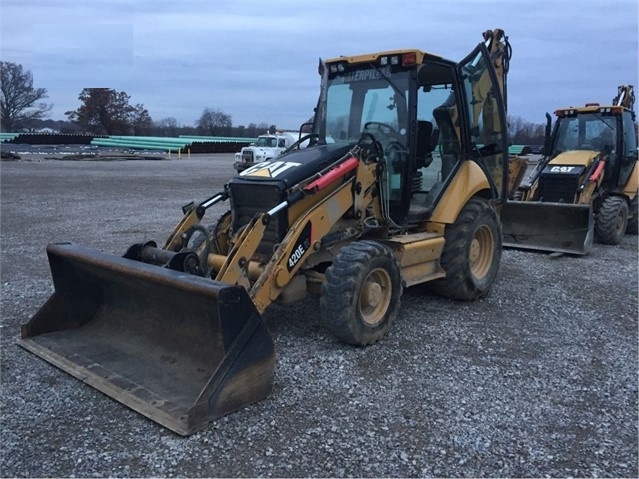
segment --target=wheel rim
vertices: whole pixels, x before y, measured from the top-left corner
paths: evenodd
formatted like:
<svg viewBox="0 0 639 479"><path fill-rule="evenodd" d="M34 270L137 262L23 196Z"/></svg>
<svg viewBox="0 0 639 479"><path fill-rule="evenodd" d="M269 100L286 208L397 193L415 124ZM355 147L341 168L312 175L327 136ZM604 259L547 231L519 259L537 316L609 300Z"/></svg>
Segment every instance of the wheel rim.
<svg viewBox="0 0 639 479"><path fill-rule="evenodd" d="M368 325L374 326L382 321L389 307L392 293L392 285L390 276L386 270L378 268L371 271L366 278L362 287L360 295L359 307L362 319Z"/></svg>
<svg viewBox="0 0 639 479"><path fill-rule="evenodd" d="M470 267L472 275L476 278L482 278L488 274L492 263L494 241L491 229L487 225L483 225L477 229L474 235L470 246L469 259Z"/></svg>
<svg viewBox="0 0 639 479"><path fill-rule="evenodd" d="M626 220L626 215L623 209L619 207L619 211L616 219L615 228L616 236L620 236L624 233L627 219Z"/></svg>

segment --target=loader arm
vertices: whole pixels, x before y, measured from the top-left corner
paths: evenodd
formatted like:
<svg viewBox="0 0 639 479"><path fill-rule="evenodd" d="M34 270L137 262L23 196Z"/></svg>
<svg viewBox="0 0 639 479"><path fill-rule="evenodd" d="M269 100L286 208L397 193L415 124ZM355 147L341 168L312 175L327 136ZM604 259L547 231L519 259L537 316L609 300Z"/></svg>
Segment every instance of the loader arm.
<svg viewBox="0 0 639 479"><path fill-rule="evenodd" d="M375 198L379 164L375 161L358 160L353 154L349 154L324 172L301 186L296 200L288 200L268 212L258 213L236 236L233 247L226 257L212 253L208 255L208 264L218 271L215 279L223 284L243 286L249 293L259 313L263 313L295 276L310 255L322 247L321 241L350 208L363 225L367 210ZM286 235L279 244L267 264L263 267L252 260L261 242L272 215L284 208L296 212L300 206L304 207L291 225ZM379 207L372 207L372 214L377 218L380 211Z"/></svg>
<svg viewBox="0 0 639 479"><path fill-rule="evenodd" d="M261 213L256 215L246 227L242 231L228 255L224 264L216 276L216 280L228 284L238 284L244 287L248 291L250 288L250 282L248 272L248 264L250 259L255 253L263 236L269 220L269 213Z"/></svg>
<svg viewBox="0 0 639 479"><path fill-rule="evenodd" d="M250 291L250 296L261 315L267 308L279 295L282 290L290 281L304 263L303 259L315 250L319 249L321 240L353 205L352 185L354 178L350 178L349 180L298 219L292 226Z"/></svg>
<svg viewBox="0 0 639 479"><path fill-rule="evenodd" d="M182 246L182 237L183 233L200 222L200 219L196 212L196 208L191 208L183 217L167 240L163 248L168 251L172 251Z"/></svg>

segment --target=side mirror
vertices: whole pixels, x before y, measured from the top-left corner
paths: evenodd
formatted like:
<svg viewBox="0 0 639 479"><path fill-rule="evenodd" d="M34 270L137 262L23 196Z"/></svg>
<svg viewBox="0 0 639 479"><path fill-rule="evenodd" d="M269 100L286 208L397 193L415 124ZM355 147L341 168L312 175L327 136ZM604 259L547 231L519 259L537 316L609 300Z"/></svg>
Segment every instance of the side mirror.
<svg viewBox="0 0 639 479"><path fill-rule="evenodd" d="M543 156L548 156L552 153L551 150L552 146L551 143L552 121L551 115L548 113L546 113L546 123L544 137L544 146L542 152Z"/></svg>

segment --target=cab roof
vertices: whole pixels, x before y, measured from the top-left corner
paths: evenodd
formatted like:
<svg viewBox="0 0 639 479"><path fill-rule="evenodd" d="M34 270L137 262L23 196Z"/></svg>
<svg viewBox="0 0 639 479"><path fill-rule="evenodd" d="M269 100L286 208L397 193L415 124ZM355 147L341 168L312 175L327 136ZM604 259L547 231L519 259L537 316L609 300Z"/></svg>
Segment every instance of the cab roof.
<svg viewBox="0 0 639 479"><path fill-rule="evenodd" d="M342 56L333 58L326 60L326 64L345 62L352 64L376 62L378 61L380 57L387 56L400 56L407 54L414 53L416 57L416 63L419 64L423 63L424 58L435 59L443 59L443 57L416 49L399 49L397 50L392 50L374 53L364 54L352 56Z"/></svg>
<svg viewBox="0 0 639 479"><path fill-rule="evenodd" d="M621 106L609 105L601 105L597 103L588 103L584 106L580 107L566 107L555 110L555 115L559 117L577 114L582 113L599 113L616 114L620 114L628 109Z"/></svg>

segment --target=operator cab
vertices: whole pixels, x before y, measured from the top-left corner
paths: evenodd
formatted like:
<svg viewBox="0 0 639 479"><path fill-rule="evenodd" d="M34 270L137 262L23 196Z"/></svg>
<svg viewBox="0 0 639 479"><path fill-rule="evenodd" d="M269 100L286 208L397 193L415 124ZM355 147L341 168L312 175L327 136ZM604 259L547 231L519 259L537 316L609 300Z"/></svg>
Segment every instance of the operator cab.
<svg viewBox="0 0 639 479"><path fill-rule="evenodd" d="M609 166L603 182L616 186L625 185L637 160L636 141L636 134L634 126L634 112L618 106L600 106L596 104L589 104L584 107L576 109L568 108L555 111L557 118L553 131L551 146L551 159L563 152L579 150L592 151L603 154Z"/></svg>
<svg viewBox="0 0 639 479"><path fill-rule="evenodd" d="M614 154L616 141L616 128L617 118L613 116L604 117L595 112L580 113L576 112L567 112L561 114L556 123L553 147L553 157L564 151L583 150Z"/></svg>
<svg viewBox="0 0 639 479"><path fill-rule="evenodd" d="M505 116L500 94L493 94L498 85L485 45L481 44L460 64L417 50L399 50L355 57L340 57L323 63L323 93L325 101L318 104L314 132L318 137L318 144L338 144L354 146L360 139L373 138L383 147L384 175L380 195L388 207L390 221L403 228L409 228L427 220L441 198L446 186L462 162L470 159L478 162L489 178L496 197L501 198L506 184L507 154Z"/></svg>

